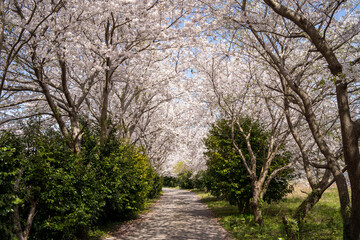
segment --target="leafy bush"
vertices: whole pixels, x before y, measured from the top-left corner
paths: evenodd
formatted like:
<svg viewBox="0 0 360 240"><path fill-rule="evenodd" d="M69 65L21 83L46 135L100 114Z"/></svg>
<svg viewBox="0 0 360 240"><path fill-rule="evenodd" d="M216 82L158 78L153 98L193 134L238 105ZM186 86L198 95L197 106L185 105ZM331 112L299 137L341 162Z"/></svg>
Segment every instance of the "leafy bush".
<svg viewBox="0 0 360 240"><path fill-rule="evenodd" d="M22 135L17 136L10 133L3 133L0 138L1 145L6 147L2 149L2 162L0 172L0 176L8 176L6 189L6 193L10 202L6 207L7 215L2 215L1 226L2 230L1 235L5 234L10 237L9 232L16 232L13 222L17 217L17 211L21 226L24 228L32 203L36 203L36 214L33 221L29 239L69 239L83 231L95 222L102 205L102 194L97 190L96 177L93 170L81 163L81 159L71 153L59 133L51 129L42 132L38 123L33 123L22 128Z"/></svg>
<svg viewBox="0 0 360 240"><path fill-rule="evenodd" d="M232 134L231 123L226 120L218 120L211 128L207 137L204 142L207 149L205 153L207 160L207 170L205 183L206 187L213 195L226 199L232 204L238 206L240 212L249 211L250 201L252 195L251 180L250 182L249 174L245 168L238 152L234 149L232 141ZM268 133L262 128L261 124L257 122L253 123L248 118L240 119L245 132L250 130L250 124L252 124L251 135L251 145L257 159L257 170L259 173L267 154L268 146L267 140ZM279 200L292 190L287 182L292 178L291 170L280 172L270 184L267 192L264 197L265 201L270 202L274 200ZM285 150L283 154L278 154L271 164L269 174L276 169L289 163L291 157ZM236 143L244 154L245 158L250 159L250 155L244 138L239 129L235 129L234 135Z"/></svg>
<svg viewBox="0 0 360 240"><path fill-rule="evenodd" d="M109 146L105 146L102 150L98 161L93 163L98 175L98 178L105 191L105 200L106 202L103 215L104 219L125 219L133 217L137 212L143 208L148 195L152 188L151 181L150 164L145 154L141 153L140 149L137 148L132 145L128 145L120 142L112 143L111 150L109 153Z"/></svg>
<svg viewBox="0 0 360 240"><path fill-rule="evenodd" d="M194 188L194 186L193 181L191 177L192 177L193 173L191 170L186 170L178 174L178 179L177 177L179 187L185 189L190 189Z"/></svg>
<svg viewBox="0 0 360 240"><path fill-rule="evenodd" d="M205 191L206 189L207 182L208 180L208 176L206 175L206 171L198 171L193 177L193 182L194 188Z"/></svg>
<svg viewBox="0 0 360 240"><path fill-rule="evenodd" d="M168 176L163 176L163 185L166 187L174 187L178 186L178 181L176 177Z"/></svg>
<svg viewBox="0 0 360 240"><path fill-rule="evenodd" d="M29 239L88 239L87 231L101 221L114 219L122 220L132 217L143 208L146 200L150 197L155 197L159 195L162 185L162 180L156 172L151 168L148 158L141 149L113 138L101 146L96 143L97 139L92 131L85 130L83 150L81 154L75 155L70 151L60 133L53 129L42 130L39 123L33 123L23 127L21 136L6 132L1 134L0 139L0 202L0 236L5 239L13 239L16 228L13 224L18 211L21 226L25 226L31 204L36 202L36 212L30 233Z"/></svg>
<svg viewBox="0 0 360 240"><path fill-rule="evenodd" d="M151 168L148 170L150 171L149 176L149 184L151 187L151 188L148 194L148 198L153 199L154 199L160 196L164 181L164 179L155 171Z"/></svg>
<svg viewBox="0 0 360 240"><path fill-rule="evenodd" d="M15 196L14 189L15 181L20 173L19 163L22 156L21 152L14 147L21 143L14 139L13 135L6 133L1 136L0 141L0 207L0 236L5 239L14 239L12 216L14 213L14 206L20 203L21 199Z"/></svg>

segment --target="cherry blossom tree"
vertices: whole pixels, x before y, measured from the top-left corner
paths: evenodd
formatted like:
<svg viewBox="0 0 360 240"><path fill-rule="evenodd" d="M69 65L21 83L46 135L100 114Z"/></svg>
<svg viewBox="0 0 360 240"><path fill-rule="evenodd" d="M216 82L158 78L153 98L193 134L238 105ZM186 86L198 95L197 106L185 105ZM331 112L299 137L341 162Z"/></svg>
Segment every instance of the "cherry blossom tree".
<svg viewBox="0 0 360 240"><path fill-rule="evenodd" d="M1 60L0 123L3 127L15 121L36 115L47 116L59 128L73 152L80 153L83 130L90 122L99 128L99 143L106 141L112 130L117 130L118 137L139 145L143 145L159 170L168 163L186 160L195 168L203 168L203 138L209 125L214 119L225 116L241 127L238 116L248 115L255 120L262 119L270 133L268 158L260 175L254 174L257 159L252 157L250 162L242 158L253 182L255 222L262 223L258 200L262 198L268 184L274 176L266 177L273 158L285 142L291 148L295 158L299 157L312 191L296 213L302 219L332 182L337 182L344 228L344 238L359 238L360 232L356 227L360 224L360 180L359 127L358 115L359 39L360 35L358 1L353 0L311 1L304 0L288 1L265 0L261 1L163 1L118 0L114 1L4 1L0 3L0 54ZM351 202L344 171L348 171L351 185ZM248 140L252 134L243 132Z"/></svg>
<svg viewBox="0 0 360 240"><path fill-rule="evenodd" d="M318 148L326 160L326 164L311 164L314 166L329 169L333 174L337 184L340 197L341 208L344 224L344 238L349 238L350 206L349 195L346 182L336 149L329 137L333 132L340 132L333 128L324 129L319 121L322 115L315 111L320 104L323 110L319 113L326 113L327 101L321 101L328 96L320 91L324 86L327 91L331 82L326 79L334 79L335 86L330 87L332 94L336 93L341 126L344 155L349 147L351 152L359 148L357 143L351 148L349 137L355 130L355 121L351 124L345 122L355 116L353 110L357 104L354 97L349 98L347 94L356 91L355 79L358 74L357 63L358 54L356 42L358 38L358 20L356 13L356 1L349 1L345 5L344 1L333 1L312 3L305 1L294 1L281 5L275 1L258 2L254 1L230 1L220 7L219 3L210 3L206 5L214 17L213 21L218 30L231 29L231 31L222 31L221 37L227 39L229 44L238 46L239 48L248 47L253 50L253 55L264 59L264 63L273 69L279 77L279 88L284 95L285 104L295 102L306 121L309 129ZM352 209L350 229L355 240L354 228L357 217L356 210ZM318 75L309 75L309 69L314 67L314 62L318 62L317 66ZM349 80L344 82L335 79L339 74L343 77L348 76ZM354 186L359 186L353 178L351 186L354 193L359 192ZM323 69L328 64L330 72ZM352 193L352 204L356 197ZM336 123L336 116L330 122ZM345 156L345 161L348 166L349 162ZM324 181L324 186L328 185L328 181ZM322 98L313 94L319 94ZM288 121L291 127L292 122ZM234 37L238 41L233 41Z"/></svg>
<svg viewBox="0 0 360 240"><path fill-rule="evenodd" d="M357 56L351 56L351 60L340 57L342 51L337 52L336 49L347 43L351 42L359 32L357 29L358 19L353 19L355 25L349 27L349 24L344 32L345 27L336 28L336 25L341 25L334 16L344 1L327 2L326 4L309 6L306 10L303 6L282 5L275 1L263 1L280 16L289 20L297 26L287 33L292 34L296 31L302 30L308 36L312 46L314 46L320 56L324 58L333 77L336 91L336 95L341 127L344 159L348 167L348 171L351 184L352 195L351 208L351 215L347 208L350 207L349 198L347 193L347 187L344 182L337 185L339 190L342 214L344 222L344 239L352 238L356 239L360 237L360 232L357 227L359 223L359 214L357 210L359 188L357 170L359 164L359 155L357 122L353 118L350 108L348 91L351 89L351 85L357 78L356 70L348 68L350 63L356 61ZM287 81L290 87L301 99L304 105L310 129L322 153L328 160L326 167L332 170L336 179L340 176L339 168L334 171L331 165L335 165L336 159L327 145L319 134L320 130L316 126L315 121L316 117L315 113L311 110L311 104L306 93L296 86L296 82ZM340 32L343 31L341 40L333 37L330 32ZM313 15L314 9L318 14ZM354 3L350 2L352 8ZM301 13L297 11L301 9Z"/></svg>
<svg viewBox="0 0 360 240"><path fill-rule="evenodd" d="M234 52L229 50L225 44L216 44L215 50L208 49L195 54L196 67L198 76L203 82L203 87L202 91L204 101L209 102L217 109L219 115L232 121L232 123L234 148L239 154L251 180L252 194L251 206L254 214L254 221L262 226L263 222L261 207L261 203L270 183L280 171L290 168L294 162L275 170L269 174L271 164L275 157L281 152L289 133L286 122L284 111L278 107L281 98L267 89L261 82L268 77L265 71L252 63L240 60L243 51ZM269 134L267 141L267 151L260 173L256 172L257 166L259 162L251 144L252 132L252 124L249 131L245 131L243 124L240 119L244 117L249 117L252 123L257 122L261 122L266 130ZM234 137L234 128L241 130L240 131L246 141L247 149L250 155L250 160L246 157L241 149L236 143Z"/></svg>
<svg viewBox="0 0 360 240"><path fill-rule="evenodd" d="M164 51L174 46L171 42L175 35L181 33L174 27L183 15L183 9L177 2L161 1L150 2L138 1L75 1L63 3L56 16L42 19L43 27L38 34L29 34L31 38L25 41L16 56L18 60L11 66L12 70L8 75L4 72L3 79L7 79L2 103L3 113L3 123L39 114L49 114L55 119L69 146L75 153L81 150L82 125L80 120L82 116L92 115L100 127L100 140L104 141L112 128L110 122L115 121L126 137L131 136L138 122L146 126L145 114L150 117L157 107L171 98L168 92L168 82L175 76L170 76L171 72L159 67L169 53ZM21 23L21 15L33 14L33 19L46 11L38 12L41 6L48 6L32 2L27 5L27 12L15 15ZM24 27L19 23L19 32Z"/></svg>
<svg viewBox="0 0 360 240"><path fill-rule="evenodd" d="M325 4L325 6L314 6L313 9L324 13L319 16L318 22L324 26L316 26L319 24L314 22L315 19L309 15L312 11L303 8L283 5L275 1L265 1L267 5L273 9L278 14L284 18L289 20L305 33L314 47L325 60L332 75L335 88L341 127L343 148L344 160L347 165L351 186L352 197L351 201L350 234L344 233L344 238L349 238L356 239L360 238L360 231L358 227L360 223L359 201L360 199L359 176L360 163L359 142L359 122L351 112L349 91L352 84L358 79L358 67L356 63L359 58L355 53L350 59L343 60L340 53L336 51L337 46L332 41L340 45L350 42L359 32L358 27L359 19L353 19L354 28L350 25L343 33L340 42L327 34L332 30L336 32L337 29L331 29L333 26L332 22L337 22L334 15L345 1L336 1ZM326 154L327 149L323 147L322 152ZM348 223L344 221L344 228L346 229ZM300 14L296 9L304 9ZM315 136L317 130L313 129ZM351 6L356 3L350 2Z"/></svg>
<svg viewBox="0 0 360 240"><path fill-rule="evenodd" d="M24 1L20 2L16 1L0 1L0 57L2 58L1 65L1 76L0 97L9 72L13 72L14 70L13 64L17 61L18 54L26 50L24 49L29 42L33 40L36 36L38 34L46 28L45 24L52 16L60 11L63 6L63 1Z"/></svg>

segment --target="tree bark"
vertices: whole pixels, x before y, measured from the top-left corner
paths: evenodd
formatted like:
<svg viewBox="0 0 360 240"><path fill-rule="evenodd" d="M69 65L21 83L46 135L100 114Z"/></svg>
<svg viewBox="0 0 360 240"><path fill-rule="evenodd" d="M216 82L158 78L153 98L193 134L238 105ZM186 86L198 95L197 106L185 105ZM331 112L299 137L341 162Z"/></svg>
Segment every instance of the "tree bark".
<svg viewBox="0 0 360 240"><path fill-rule="evenodd" d="M68 87L68 81L66 64L64 60L59 57L59 63L61 70L61 76L62 90L65 96L65 98L67 102L68 112L70 118L71 128L71 147L73 152L77 154L78 153L80 153L81 149L81 142L82 132L80 126L79 112L79 108L72 97L70 93L70 91Z"/></svg>
<svg viewBox="0 0 360 240"><path fill-rule="evenodd" d="M293 137L298 146L300 150L307 179L312 190L312 191L307 197L297 208L292 218L296 220L295 222L292 222L284 216L283 221L287 234L288 239L299 239L299 234L301 230L302 224L308 212L310 212L312 208L320 199L323 193L331 184L328 183L331 175L331 171L327 168L319 184L317 184L310 170L310 161L307 152L301 139L291 120L290 113L290 105L289 101L287 97L289 94L289 88L283 78L280 76L283 89L284 93L284 106L287 122ZM298 226L287 226L290 224L295 224Z"/></svg>
<svg viewBox="0 0 360 240"><path fill-rule="evenodd" d="M0 57L1 61L5 61L1 58L2 54L3 45L4 37L5 19L4 4L4 0L0 0ZM0 97L1 97L4 84L5 79L3 78L1 79L0 88Z"/></svg>
<svg viewBox="0 0 360 240"><path fill-rule="evenodd" d="M347 227L348 225L351 236L343 239L360 239L360 171L360 165L359 142L359 126L358 122L353 122L351 119L348 101L347 85L342 83L337 85L336 89L341 126L343 147L345 163L346 163L348 167L348 171L351 189L351 208L343 209L346 213L351 215L350 221L345 223Z"/></svg>
<svg viewBox="0 0 360 240"><path fill-rule="evenodd" d="M260 192L261 194L260 188L256 185L258 185L257 183L253 183L253 198L250 203L253 213L254 217L254 221L255 223L260 225L261 227L264 226L264 223L262 215L262 209L261 211L262 206L260 206L260 201L264 201L260 198Z"/></svg>
<svg viewBox="0 0 360 240"><path fill-rule="evenodd" d="M15 227L15 233L18 239L21 240L27 240L29 235L30 231L36 212L35 212L37 204L37 202L30 198L30 209L24 230L23 230L21 222L21 217L20 215L19 206L17 205L14 207L13 220ZM14 185L14 191L16 194L20 187L20 183L22 175L24 168L21 168L18 178L15 180Z"/></svg>
<svg viewBox="0 0 360 240"><path fill-rule="evenodd" d="M0 0L0 60L1 58L1 54L3 47L4 35L5 19L4 4L4 0Z"/></svg>
<svg viewBox="0 0 360 240"><path fill-rule="evenodd" d="M21 219L19 211L19 206L17 206L14 208L14 212L13 217L14 215L15 233L19 240L27 240L29 236L31 228L36 212L35 213L37 202L30 199L30 209L27 220L26 225L24 230L21 229L23 229L21 225Z"/></svg>
<svg viewBox="0 0 360 240"><path fill-rule="evenodd" d="M101 110L100 117L100 143L102 143L107 139L108 135L108 111L109 99L110 87L111 75L109 71L110 70L106 70L105 75L105 81L102 94ZM110 59L108 57L107 59L107 67L110 67L111 63Z"/></svg>
<svg viewBox="0 0 360 240"><path fill-rule="evenodd" d="M343 74L343 68L341 64L338 60L334 52L327 42L326 39L321 36L319 32L311 22L298 12L295 12L280 4L274 0L265 0L263 1L278 14L292 21L308 35L312 43L325 59L332 74L335 78L336 90L336 94L338 105L338 110L340 118L344 158L349 170L348 171L351 185L352 197L351 201L352 205L350 205L350 201L347 203L349 195L344 194L347 190L347 186L345 177L338 174L338 170L332 167L333 173L337 183L341 205L342 204L346 203L346 206L341 206L341 211L343 218L344 229L343 234L343 239L360 239L360 187L359 183L360 175L360 158L358 141L360 134L360 130L359 123L352 121L349 107L347 87Z"/></svg>

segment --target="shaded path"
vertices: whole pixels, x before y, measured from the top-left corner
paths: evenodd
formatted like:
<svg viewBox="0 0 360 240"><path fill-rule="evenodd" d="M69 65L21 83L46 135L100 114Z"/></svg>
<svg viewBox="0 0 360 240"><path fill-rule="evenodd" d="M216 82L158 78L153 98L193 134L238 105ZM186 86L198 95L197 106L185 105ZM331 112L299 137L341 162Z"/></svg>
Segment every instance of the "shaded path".
<svg viewBox="0 0 360 240"><path fill-rule="evenodd" d="M203 203L202 204L197 195L189 191L176 189L163 188L164 195L160 199L153 207L153 210L146 216L144 221L139 223L131 233L116 239L137 240L145 239L158 240L216 240L231 239L225 231L216 221L212 216L211 213Z"/></svg>

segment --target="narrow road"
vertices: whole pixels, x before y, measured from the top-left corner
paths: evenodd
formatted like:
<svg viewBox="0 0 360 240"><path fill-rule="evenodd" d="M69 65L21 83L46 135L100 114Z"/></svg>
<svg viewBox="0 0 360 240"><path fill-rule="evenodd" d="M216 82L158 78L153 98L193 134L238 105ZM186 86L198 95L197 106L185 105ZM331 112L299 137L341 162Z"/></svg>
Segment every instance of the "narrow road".
<svg viewBox="0 0 360 240"><path fill-rule="evenodd" d="M231 239L226 232L217 222L212 216L211 213L203 203L202 204L197 195L189 191L176 189L163 188L164 194L154 206L152 211L148 213L148 216L145 216L145 220L141 222L130 232L128 234L116 239L131 240L140 240L144 239L149 240L224 240L229 240Z"/></svg>

